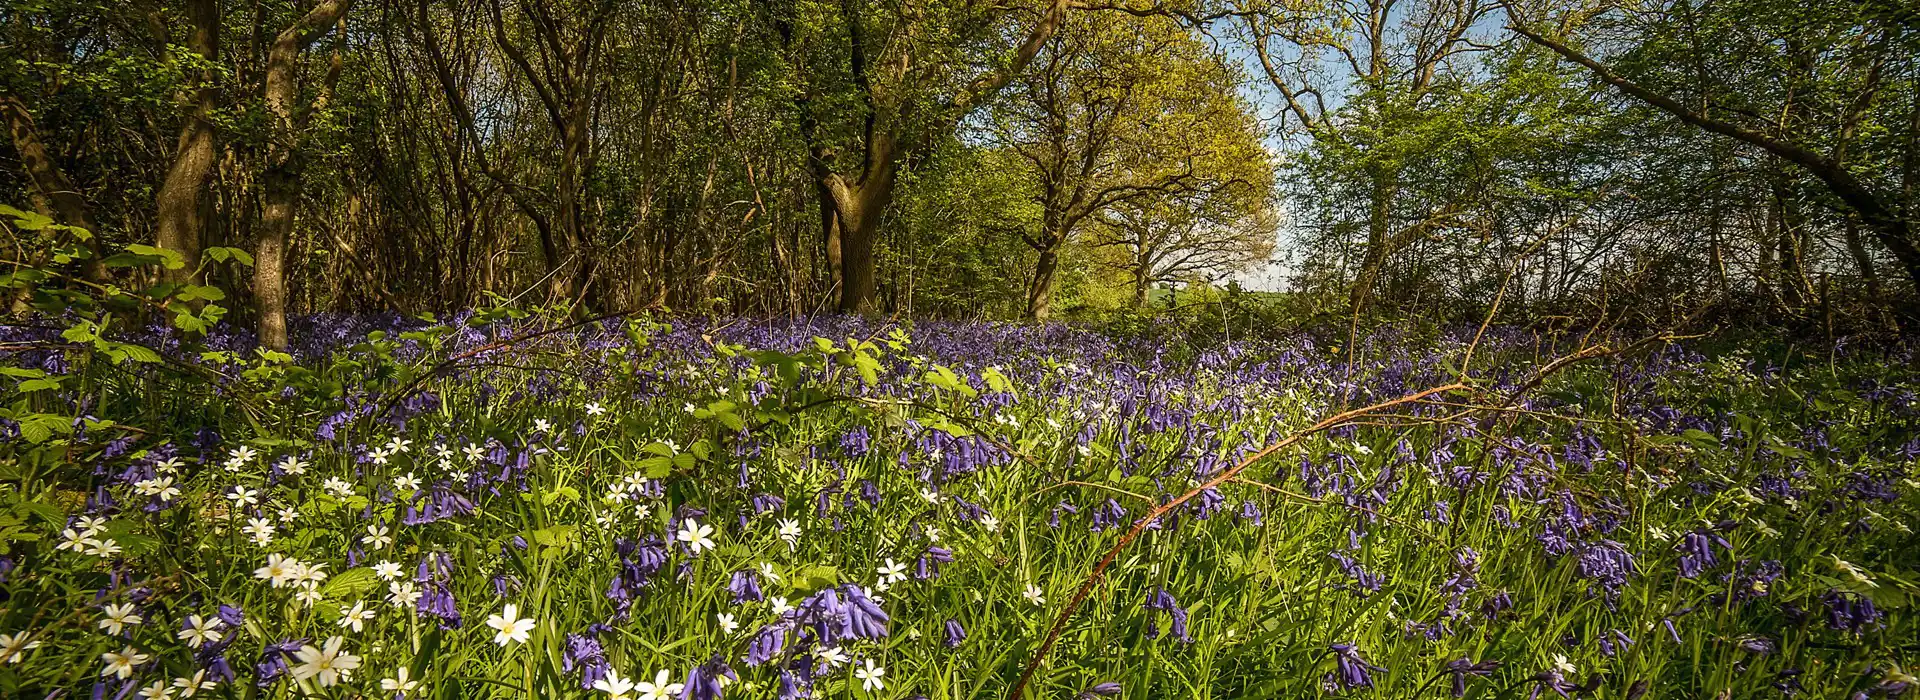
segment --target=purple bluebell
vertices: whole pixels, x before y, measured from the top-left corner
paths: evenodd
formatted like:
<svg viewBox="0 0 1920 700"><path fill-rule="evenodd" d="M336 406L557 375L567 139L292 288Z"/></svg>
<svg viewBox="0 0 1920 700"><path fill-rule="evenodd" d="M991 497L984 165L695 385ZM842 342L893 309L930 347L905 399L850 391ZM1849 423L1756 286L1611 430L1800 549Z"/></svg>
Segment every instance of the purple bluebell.
<svg viewBox="0 0 1920 700"><path fill-rule="evenodd" d="M1355 645L1343 643L1334 643L1328 648L1334 657L1336 667L1334 672L1328 674L1328 679L1343 690L1372 687L1371 673L1385 670L1366 662L1359 655Z"/></svg>
<svg viewBox="0 0 1920 700"><path fill-rule="evenodd" d="M1481 677L1488 677L1501 666L1500 662L1495 660L1483 660L1479 662L1474 662L1467 658L1460 658L1447 663L1445 667L1451 678L1452 692L1453 696L1457 698L1465 696L1467 688L1467 680L1468 676Z"/></svg>
<svg viewBox="0 0 1920 700"><path fill-rule="evenodd" d="M759 601L765 599L758 581L758 577L755 572L748 570L739 570L732 573L727 589L733 595L733 603L737 605L750 601Z"/></svg>
<svg viewBox="0 0 1920 700"><path fill-rule="evenodd" d="M1179 603L1170 592L1163 588L1159 588L1142 607L1146 609L1164 611L1171 617L1171 634L1184 643L1191 643L1195 641L1190 637L1188 627L1188 612ZM1159 633L1157 623L1150 618L1146 624L1145 635L1148 639L1156 639Z"/></svg>

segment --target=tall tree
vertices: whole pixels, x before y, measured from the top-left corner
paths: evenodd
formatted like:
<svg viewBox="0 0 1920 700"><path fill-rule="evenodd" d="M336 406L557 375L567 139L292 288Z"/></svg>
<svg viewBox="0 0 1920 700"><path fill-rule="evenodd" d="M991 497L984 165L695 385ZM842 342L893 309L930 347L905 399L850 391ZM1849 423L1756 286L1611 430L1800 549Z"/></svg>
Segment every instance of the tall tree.
<svg viewBox="0 0 1920 700"><path fill-rule="evenodd" d="M792 0L771 5L767 11L794 68L796 109L819 199L823 240L835 277L841 311L861 313L873 311L877 284L875 251L881 219L894 199L900 168L952 135L960 123L1023 71L1052 37L1069 12L1070 0L1044 0L1038 7L941 1L924 6L854 0Z"/></svg>
<svg viewBox="0 0 1920 700"><path fill-rule="evenodd" d="M1051 315L1061 251L1083 224L1114 207L1147 198L1215 194L1230 188L1255 189L1270 181L1271 168L1259 143L1249 108L1237 97L1237 75L1182 26L1161 16L1137 19L1114 13L1077 14L991 111L988 130L993 140L1019 154L1035 183L1039 220L1021 236L1037 257L1027 296L1026 317L1042 321Z"/></svg>
<svg viewBox="0 0 1920 700"><path fill-rule="evenodd" d="M156 223L155 246L180 252L187 264L177 269L163 271L169 282L190 282L189 276L196 270L203 237L203 214L207 202L206 183L215 161L215 135L212 120L217 97L218 49L222 19L218 0L190 0L186 4L188 28L186 47L196 62L185 71L194 81L181 91L186 110L166 176L156 198Z"/></svg>
<svg viewBox="0 0 1920 700"><path fill-rule="evenodd" d="M270 124L263 183L262 206L256 241L254 287L258 318L257 331L261 343L269 348L286 349L288 341L286 315L288 294L286 268L287 252L301 197L302 135L313 113L323 108L341 69L341 58L336 52L313 102L302 105L299 81L301 57L316 41L335 29L353 4L353 0L323 0L278 34L269 49L263 83L263 100Z"/></svg>

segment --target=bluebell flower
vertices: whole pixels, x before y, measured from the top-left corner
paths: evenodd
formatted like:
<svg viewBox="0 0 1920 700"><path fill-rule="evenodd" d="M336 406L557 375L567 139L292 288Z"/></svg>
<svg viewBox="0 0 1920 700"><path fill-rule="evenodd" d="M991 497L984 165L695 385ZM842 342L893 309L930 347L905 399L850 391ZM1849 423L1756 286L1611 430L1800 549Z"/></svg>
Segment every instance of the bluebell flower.
<svg viewBox="0 0 1920 700"><path fill-rule="evenodd" d="M958 620L949 617L944 623L944 645L950 649L956 649L963 643L966 637L966 632Z"/></svg>
<svg viewBox="0 0 1920 700"><path fill-rule="evenodd" d="M737 676L720 655L714 655L708 662L693 669L689 674L680 698L684 700L720 700L723 696L724 683L737 680Z"/></svg>
<svg viewBox="0 0 1920 700"><path fill-rule="evenodd" d="M1355 646L1351 644L1337 643L1328 647L1334 656L1336 668L1334 672L1329 674L1329 678L1342 690L1372 687L1371 673L1383 670L1364 661L1359 655Z"/></svg>
<svg viewBox="0 0 1920 700"><path fill-rule="evenodd" d="M611 667L598 640L591 634L566 634L562 660L562 671L570 673L578 668L581 674L580 687L584 690L593 690L593 684L607 677Z"/></svg>
<svg viewBox="0 0 1920 700"><path fill-rule="evenodd" d="M748 601L759 601L765 599L755 573L749 570L740 570L732 573L727 589L733 595L733 604L738 605Z"/></svg>
<svg viewBox="0 0 1920 700"><path fill-rule="evenodd" d="M1147 609L1167 612L1171 618L1171 634L1186 644L1194 641L1188 633L1188 613L1166 589L1160 587L1143 606ZM1156 623L1150 619L1146 625L1145 636L1149 639L1157 638L1159 631Z"/></svg>
<svg viewBox="0 0 1920 700"><path fill-rule="evenodd" d="M1468 676L1483 677L1489 677L1501 665L1499 661L1491 660L1483 660L1479 662L1474 662L1466 658L1461 658L1448 662L1445 667L1451 677L1453 697L1464 697L1466 690L1466 680Z"/></svg>

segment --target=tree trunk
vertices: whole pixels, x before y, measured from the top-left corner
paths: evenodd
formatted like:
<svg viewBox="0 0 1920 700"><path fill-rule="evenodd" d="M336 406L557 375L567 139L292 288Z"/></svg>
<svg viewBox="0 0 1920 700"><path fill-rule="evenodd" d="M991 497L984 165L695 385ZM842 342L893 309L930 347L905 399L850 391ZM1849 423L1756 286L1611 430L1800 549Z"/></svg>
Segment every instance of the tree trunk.
<svg viewBox="0 0 1920 700"><path fill-rule="evenodd" d="M102 263L102 248L99 238L100 232L88 214L82 197L75 186L53 159L39 135L32 116L24 103L10 95L0 96L0 111L4 111L10 137L37 196L46 202L51 216L59 223L84 229L91 234L85 242L92 256L83 266L84 275L91 281L103 283L107 279L105 267Z"/></svg>
<svg viewBox="0 0 1920 700"><path fill-rule="evenodd" d="M286 252L297 213L300 184L300 163L296 141L305 116L296 119L293 104L299 93L296 78L298 56L332 28L351 6L352 0L326 0L277 36L268 54L264 85L264 100L274 125L267 155L267 169L263 177L264 201L259 220L255 258L254 290L259 341L263 347L284 351L288 344L286 319L287 289L285 278Z"/></svg>
<svg viewBox="0 0 1920 700"><path fill-rule="evenodd" d="M215 77L211 70L204 70L197 78L198 84L191 92L191 111L182 122L174 157L156 199L157 217L156 247L173 250L182 254L187 265L179 270L162 270L162 281L178 283L193 283L203 239L204 188L215 158L214 132L210 119L216 98ZM211 66L217 61L220 20L218 0L189 0L187 10L192 26L188 47Z"/></svg>
<svg viewBox="0 0 1920 700"><path fill-rule="evenodd" d="M1046 321L1050 317L1053 293L1055 288L1059 258L1060 238L1053 238L1048 245L1040 248L1034 275L1030 284L1026 313L1027 319L1035 321Z"/></svg>
<svg viewBox="0 0 1920 700"><path fill-rule="evenodd" d="M1388 257L1390 216L1395 185L1395 179L1391 172L1373 167L1371 177L1373 185L1368 221L1368 235L1362 261L1350 293L1350 313L1356 316L1362 313Z"/></svg>

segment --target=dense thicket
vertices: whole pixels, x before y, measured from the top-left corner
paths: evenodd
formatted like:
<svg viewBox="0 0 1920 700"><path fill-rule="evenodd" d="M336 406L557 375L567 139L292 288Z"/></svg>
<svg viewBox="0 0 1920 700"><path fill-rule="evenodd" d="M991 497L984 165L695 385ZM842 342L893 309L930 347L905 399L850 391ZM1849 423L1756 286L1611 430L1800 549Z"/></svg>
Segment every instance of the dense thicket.
<svg viewBox="0 0 1920 700"><path fill-rule="evenodd" d="M1538 318L1632 313L1655 319L1699 311L1808 329L1882 330L1913 316L1920 268L1920 15L1892 0L1726 0L1623 4L1557 0L1508 5L1471 0L1030 1L881 3L864 0L182 0L171 2L8 0L0 5L0 102L12 147L0 149L0 199L98 235L58 242L64 231L8 231L11 263L45 267L66 243L89 253L67 265L72 279L147 284L98 261L133 243L176 249L190 262L166 281L189 283L199 270L236 296L266 341L284 343L284 314L328 310L439 311L488 304L494 297L601 312L638 308L796 316L831 309L920 316L1041 318L1146 305L1159 285L1221 285L1255 268L1286 281L1288 308L1337 316L1475 312L1504 288L1504 309ZM252 266L193 264L202 249L251 252ZM32 302L24 281L14 279L19 308Z"/></svg>

